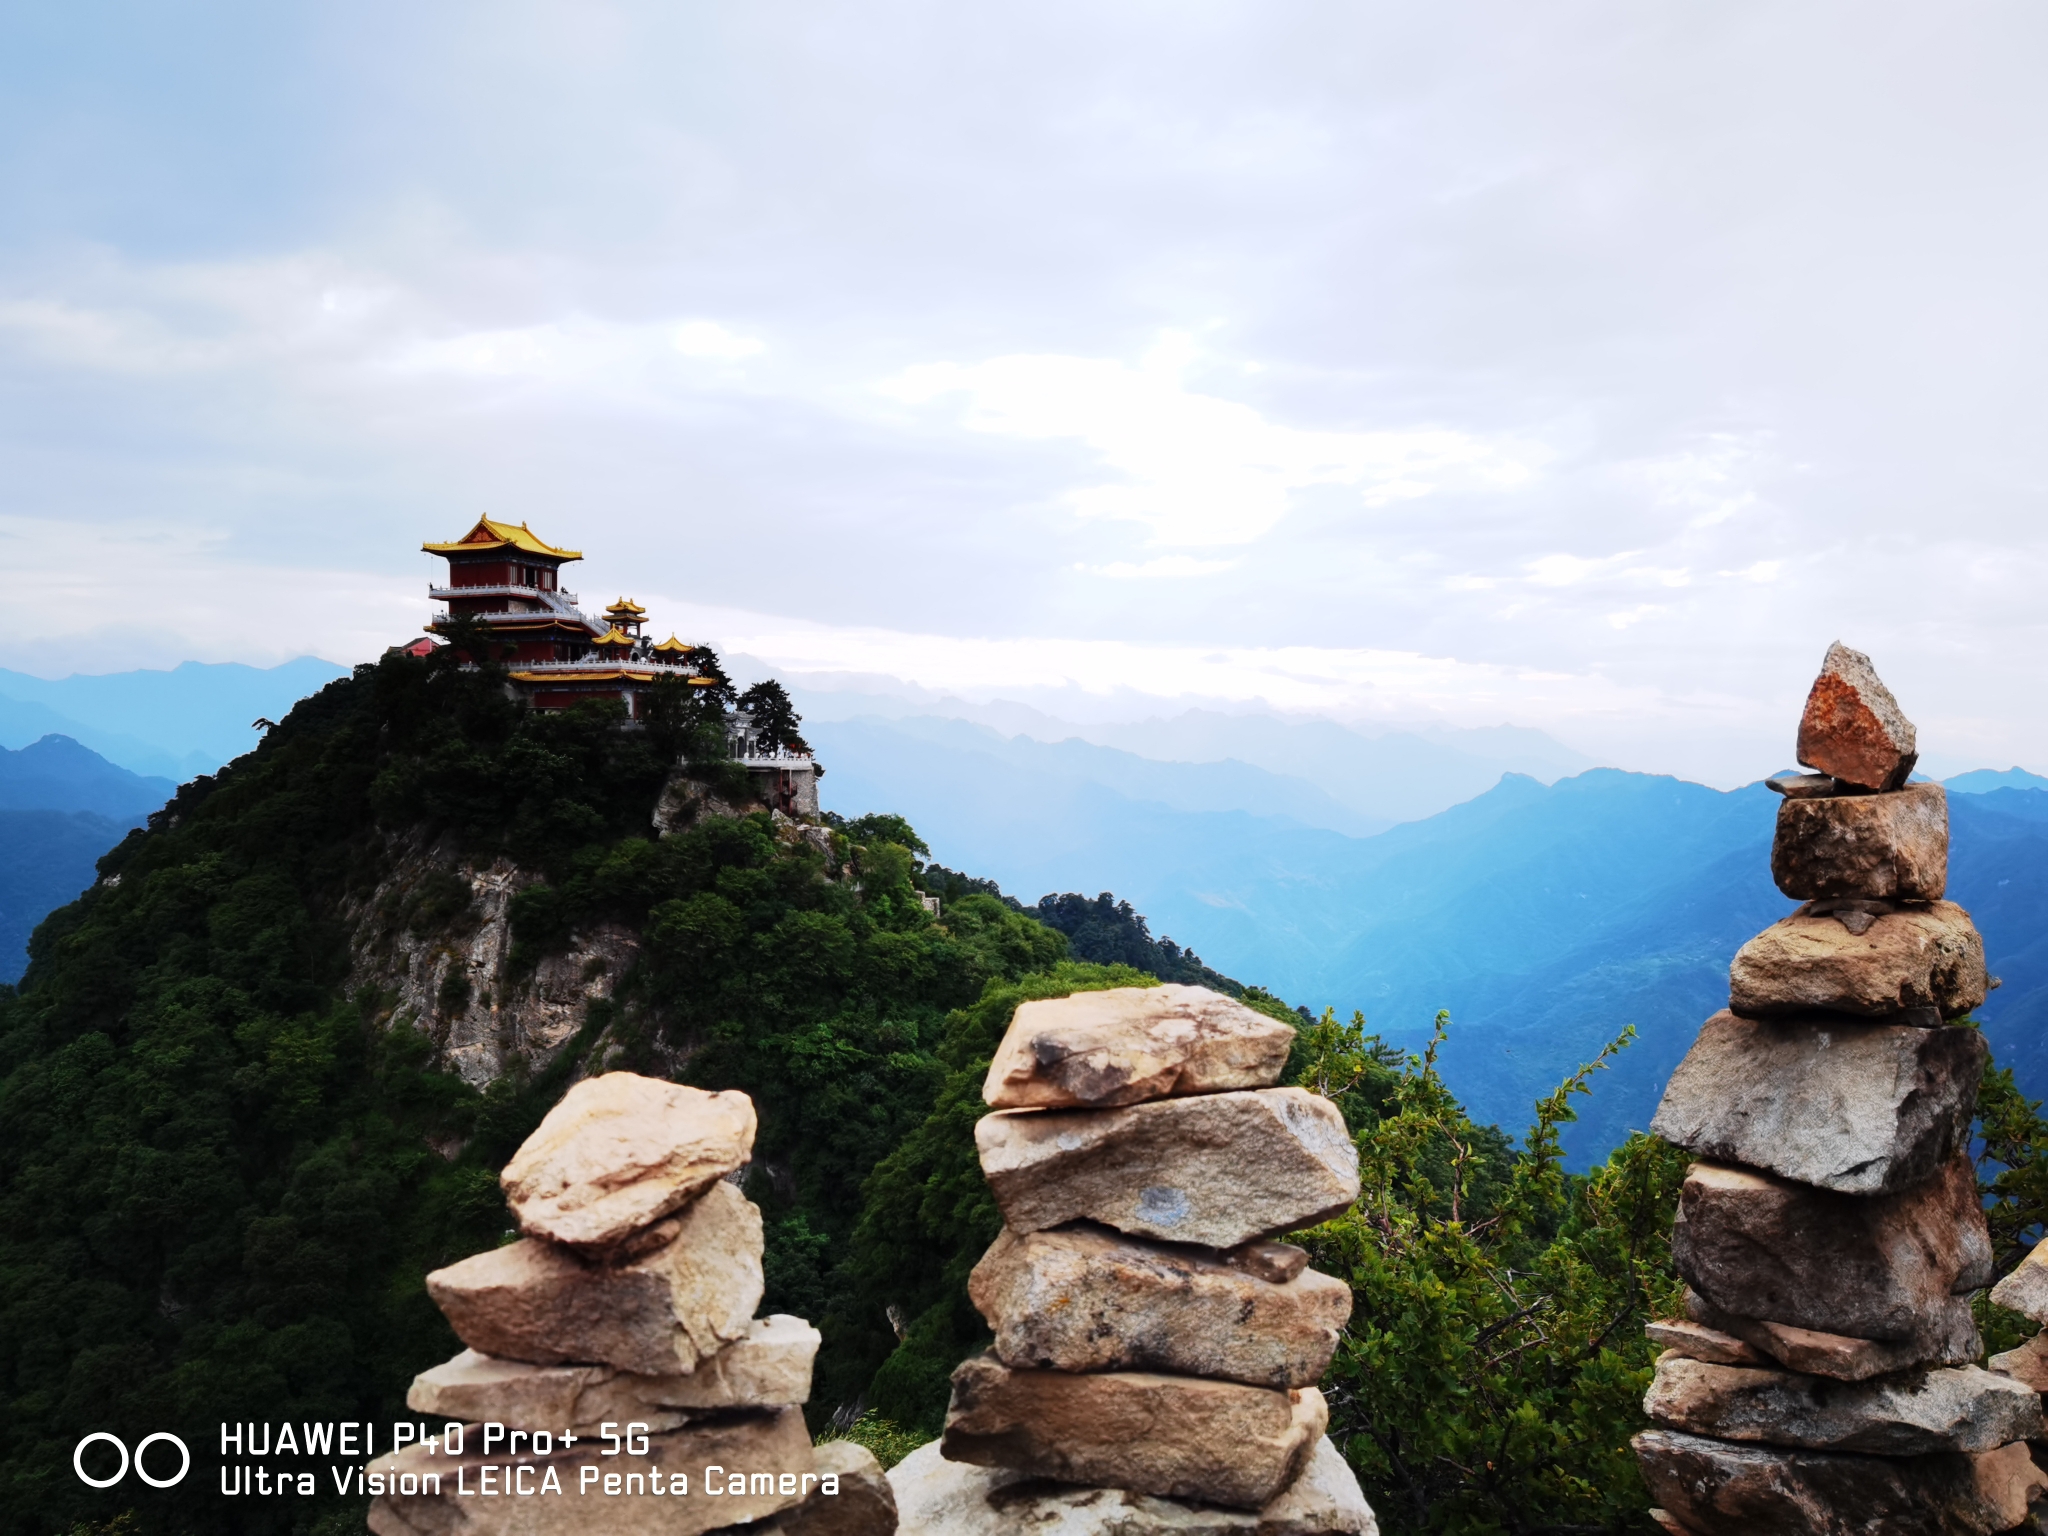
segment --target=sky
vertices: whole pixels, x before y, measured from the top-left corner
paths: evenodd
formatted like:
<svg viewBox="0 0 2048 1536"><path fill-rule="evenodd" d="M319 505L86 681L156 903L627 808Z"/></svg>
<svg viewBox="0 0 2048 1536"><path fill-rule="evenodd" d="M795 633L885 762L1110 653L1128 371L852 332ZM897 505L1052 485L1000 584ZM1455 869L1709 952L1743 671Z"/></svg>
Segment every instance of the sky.
<svg viewBox="0 0 2048 1536"><path fill-rule="evenodd" d="M928 690L1162 711L1194 702L1325 714L1357 723L1534 726L1603 761L1732 785L1787 765L1799 703L1831 639L1871 652L1941 767L2048 765L2042 250L2048 227L2048 14L2025 4L1255 3L694 3L75 3L0 10L0 549L14 580L0 612L0 666L50 676L203 660L364 659L418 631L438 564L417 550L490 514L587 553L566 582L594 606L632 594L667 628L801 673L895 678Z"/></svg>

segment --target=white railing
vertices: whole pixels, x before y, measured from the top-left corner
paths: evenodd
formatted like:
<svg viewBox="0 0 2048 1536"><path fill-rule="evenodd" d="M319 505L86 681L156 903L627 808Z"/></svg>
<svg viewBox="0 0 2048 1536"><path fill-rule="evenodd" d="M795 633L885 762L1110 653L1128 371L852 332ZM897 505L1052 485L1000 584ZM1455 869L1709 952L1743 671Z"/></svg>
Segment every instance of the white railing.
<svg viewBox="0 0 2048 1536"><path fill-rule="evenodd" d="M430 586L429 597L441 600L448 600L458 597L486 595L520 595L560 601L572 606L579 601L576 595L562 590L516 584L497 584L468 586Z"/></svg>

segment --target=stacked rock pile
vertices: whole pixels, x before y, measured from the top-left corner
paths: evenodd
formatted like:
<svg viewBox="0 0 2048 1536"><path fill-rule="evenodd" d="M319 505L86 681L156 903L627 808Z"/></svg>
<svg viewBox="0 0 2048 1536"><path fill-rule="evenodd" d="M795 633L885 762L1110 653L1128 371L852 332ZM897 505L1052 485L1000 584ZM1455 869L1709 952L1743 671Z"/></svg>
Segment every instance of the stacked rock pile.
<svg viewBox="0 0 2048 1536"><path fill-rule="evenodd" d="M896 1528L893 1499L872 1455L843 1441L813 1449L802 1415L820 1335L794 1316L753 1317L763 1293L763 1217L729 1178L749 1161L756 1125L752 1102L741 1092L714 1093L616 1072L575 1084L506 1166L500 1179L523 1238L428 1275L427 1289L468 1349L415 1379L407 1404L444 1425L367 1468L385 1486L372 1503L368 1525L381 1536L607 1533L611 1536L691 1536L732 1526L796 1536L885 1536Z"/></svg>
<svg viewBox="0 0 2048 1536"><path fill-rule="evenodd" d="M977 1124L978 1154L1006 1227L972 1273L969 1294L995 1335L992 1349L957 1368L943 1440L912 1454L892 1474L905 1534L925 1536L1056 1530L1062 1535L1257 1532L1262 1536L1359 1536L1376 1528L1353 1475L1326 1437L1327 1408L1317 1386L1352 1307L1347 1285L1307 1269L1304 1251L1268 1239L1344 1212L1359 1195L1356 1150L1336 1106L1299 1088L1277 1088L1295 1030L1204 988L1171 985L1086 993L1021 1006L991 1066L983 1095L994 1110Z"/></svg>
<svg viewBox="0 0 2048 1536"><path fill-rule="evenodd" d="M2025 1383L1973 1365L1982 1351L1968 1296L1991 1281L1992 1252L1967 1144L1987 1048L1976 1029L1948 1024L1982 1003L1987 987L1982 943L1965 910L1945 900L1949 822L1941 785L1907 782L1916 758L1914 730L1862 654L1831 646L1798 728L1798 761L1815 771L1770 781L1781 794L1771 868L1781 891L1806 903L1742 947L1731 966L1731 1008L1709 1019L1670 1082L1651 1129L1699 1158L1684 1178L1672 1244L1688 1315L1649 1327L1664 1349L1644 1409L1655 1426L1633 1443L1664 1528L1706 1536L1807 1532L1989 1536L2021 1525L2044 1487L2024 1441L2043 1436L2040 1398Z"/></svg>

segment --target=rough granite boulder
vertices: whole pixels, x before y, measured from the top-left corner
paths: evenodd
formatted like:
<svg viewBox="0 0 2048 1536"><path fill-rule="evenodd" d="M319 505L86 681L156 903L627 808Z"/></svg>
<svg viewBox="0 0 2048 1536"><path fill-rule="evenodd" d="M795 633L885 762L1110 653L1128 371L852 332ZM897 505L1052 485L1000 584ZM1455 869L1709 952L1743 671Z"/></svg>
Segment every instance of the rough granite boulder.
<svg viewBox="0 0 2048 1536"><path fill-rule="evenodd" d="M981 1165L1008 1228L1025 1233L1089 1219L1134 1235L1222 1248L1319 1223L1348 1209L1359 1193L1357 1153L1340 1111L1330 1101L1299 1088L1276 1088L1165 1099L1112 1110L997 1111L975 1125Z"/></svg>
<svg viewBox="0 0 2048 1536"><path fill-rule="evenodd" d="M936 1441L913 1452L888 1473L897 1496L901 1536L1377 1536L1377 1524L1348 1464L1327 1437L1320 1439L1301 1474L1271 1502L1258 1511L1228 1509L1123 1490L1058 1484L1006 1469L975 1466L945 1460Z"/></svg>
<svg viewBox="0 0 2048 1536"><path fill-rule="evenodd" d="M900 1528L894 1491L876 1456L864 1446L838 1439L816 1446L813 1461L822 1481L801 1503L774 1519L772 1530L780 1536L888 1536ZM834 1491L827 1493L824 1477L834 1478Z"/></svg>
<svg viewBox="0 0 2048 1536"><path fill-rule="evenodd" d="M1632 1441L1650 1496L1684 1528L1701 1536L1990 1536L2012 1530L2027 1518L2030 1499L2048 1486L2022 1441L1980 1453L1947 1453L1897 1458L1737 1444L1666 1430L1649 1430Z"/></svg>
<svg viewBox="0 0 2048 1536"><path fill-rule="evenodd" d="M1872 791L1889 791L1904 786L1917 760L1916 732L1866 656L1837 642L1828 647L1821 672L1810 690L1798 729L1796 755L1800 763L1849 785Z"/></svg>
<svg viewBox="0 0 2048 1536"><path fill-rule="evenodd" d="M1801 900L1820 898L1861 898L1906 902L1934 901L1944 896L1948 866L1949 822L1945 788L1932 782L1912 784L1889 794L1786 798L1779 804L1771 860L1772 875L1783 894Z"/></svg>
<svg viewBox="0 0 2048 1536"><path fill-rule="evenodd" d="M2011 1441L2042 1437L2041 1399L2021 1382L1974 1367L1910 1372L1860 1384L1784 1371L1714 1364L1668 1355L1660 1360L1643 1405L1645 1414L1658 1426L1723 1440L1890 1456L1911 1456L1943 1451L1984 1452Z"/></svg>
<svg viewBox="0 0 2048 1536"><path fill-rule="evenodd" d="M1684 1297L1688 1317L1714 1331L1737 1338L1789 1370L1845 1381L1863 1381L1909 1369L1970 1364L1982 1354L1982 1341L1966 1297L1951 1297L1927 1319L1915 1338L1883 1341L1852 1337L1724 1312L1689 1289Z"/></svg>
<svg viewBox="0 0 2048 1536"><path fill-rule="evenodd" d="M1986 1362L1989 1370L2012 1378L2038 1393L2048 1391L2048 1333L2038 1333L2013 1350L1994 1355Z"/></svg>
<svg viewBox="0 0 2048 1536"><path fill-rule="evenodd" d="M507 1164L500 1180L520 1229L527 1235L590 1249L607 1249L680 1208L749 1160L757 1124L751 1099L738 1091L716 1093L617 1071L574 1084Z"/></svg>
<svg viewBox="0 0 2048 1536"><path fill-rule="evenodd" d="M1961 1017L1982 1003L1988 988L1982 940L1963 908L1944 901L1878 915L1863 933L1853 933L1837 917L1796 913L1765 930L1740 948L1730 968L1731 1010L1744 1017L1762 1018L1838 1012L1878 1019L1907 1010L1932 1008L1943 1018Z"/></svg>
<svg viewBox="0 0 2048 1536"><path fill-rule="evenodd" d="M1673 1263L1687 1283L1717 1309L1866 1340L1927 1340L1930 1323L1946 1317L1951 1299L1985 1286L1992 1275L1992 1251L1971 1161L1959 1155L1929 1180L1901 1193L1879 1196L1844 1196L1748 1169L1708 1163L1693 1164L1682 1185L1672 1240Z"/></svg>
<svg viewBox="0 0 2048 1536"><path fill-rule="evenodd" d="M1996 1284L1991 1293L1993 1303L2027 1317L2037 1323L2048 1323L2048 1243L2037 1242L2020 1263Z"/></svg>
<svg viewBox="0 0 2048 1536"><path fill-rule="evenodd" d="M491 1357L470 1349L415 1377L406 1404L417 1412L468 1423L494 1421L518 1428L583 1433L603 1421L642 1421L659 1430L673 1429L710 1410L804 1403L809 1398L814 1358L821 1341L818 1331L799 1317L777 1315L754 1321L747 1335L704 1360L689 1375L645 1376L595 1364L540 1365Z"/></svg>
<svg viewBox="0 0 2048 1536"><path fill-rule="evenodd" d="M1167 983L1157 987L1093 991L1021 1004L994 1057L985 1080L983 1099L994 1108L1115 1107L1179 1095L1265 1087L1277 1082L1297 1035L1293 1027L1206 988Z"/></svg>
<svg viewBox="0 0 2048 1536"><path fill-rule="evenodd" d="M1008 1366L1073 1371L1154 1371L1219 1379L1276 1389L1314 1385L1326 1369L1353 1304L1349 1285L1309 1270L1280 1285L1255 1277L1206 1250L1137 1240L1087 1225L1021 1235L1005 1230L975 1267L969 1279L969 1296L994 1333L994 1351Z"/></svg>
<svg viewBox="0 0 2048 1536"><path fill-rule="evenodd" d="M427 1291L465 1344L485 1355L540 1364L599 1363L647 1376L682 1375L748 1334L763 1291L763 1226L760 1212L731 1184L720 1182L682 1211L658 1224L659 1245L621 1264L591 1261L564 1247L527 1238L428 1274Z"/></svg>
<svg viewBox="0 0 2048 1536"><path fill-rule="evenodd" d="M602 1439L589 1439L544 1456L497 1447L486 1455L472 1430L459 1457L415 1445L372 1461L367 1472L390 1481L370 1504L368 1527L379 1536L585 1536L694 1536L737 1523L760 1520L797 1504L808 1489L802 1475L813 1472L813 1450L799 1409L789 1407L724 1417L649 1437L646 1453L605 1455ZM705 1468L721 1467L716 1494L705 1485Z"/></svg>
<svg viewBox="0 0 2048 1536"><path fill-rule="evenodd" d="M1260 1509L1294 1481L1327 1427L1327 1407L1315 1387L1279 1392L1230 1383L1143 1372L1085 1374L1008 1368L992 1354L982 1354L957 1367L941 1448L947 1460L1007 1468L1051 1479L1250 1509Z"/></svg>
<svg viewBox="0 0 2048 1536"><path fill-rule="evenodd" d="M1988 1049L1978 1030L1869 1024L1836 1018L1753 1020L1724 1011L1709 1019L1671 1078L1651 1126L1651 1133L1702 1158L1754 1167L1809 1185L1850 1194L1891 1193L1927 1179L1962 1146L1969 1132Z"/></svg>

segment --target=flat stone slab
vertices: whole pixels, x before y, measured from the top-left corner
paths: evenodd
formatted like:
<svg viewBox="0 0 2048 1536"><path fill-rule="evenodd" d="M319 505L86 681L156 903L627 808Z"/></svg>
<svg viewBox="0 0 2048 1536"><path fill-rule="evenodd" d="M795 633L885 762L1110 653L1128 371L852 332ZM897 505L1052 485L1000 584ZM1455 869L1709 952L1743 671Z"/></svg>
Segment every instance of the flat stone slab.
<svg viewBox="0 0 2048 1536"><path fill-rule="evenodd" d="M1171 1096L1265 1087L1277 1083L1297 1035L1294 1028L1209 989L1178 983L1154 987L1082 992L1064 998L1026 1002L1019 1007L991 1063L984 1086L984 1101L996 1108L1123 1106Z"/></svg>
<svg viewBox="0 0 2048 1536"><path fill-rule="evenodd" d="M1984 1002L1988 985L1981 937L1962 907L1943 901L1876 916L1863 933L1854 933L1837 917L1794 913L1744 944L1730 965L1731 1010L1747 1018L1792 1017L1820 1012L1836 1012L1878 1019L1907 1010L1933 1008L1943 1019L1963 1016Z"/></svg>
<svg viewBox="0 0 2048 1536"><path fill-rule="evenodd" d="M1836 642L1831 645L1804 707L1797 735L1797 761L1850 785L1873 791L1895 790L1905 784L1917 760L1916 732L1885 685L1880 681L1868 656Z"/></svg>
<svg viewBox="0 0 2048 1536"><path fill-rule="evenodd" d="M1996 1536L2027 1519L2029 1498L2048 1486L2022 1442L1980 1453L1947 1453L1897 1458L1737 1444L1654 1428L1631 1441L1651 1496L1683 1529L1707 1536Z"/></svg>
<svg viewBox="0 0 2048 1536"><path fill-rule="evenodd" d="M1269 1503L1297 1477L1327 1427L1327 1407L1313 1386L1283 1393L1231 1383L1143 1372L1085 1374L1009 1368L991 1353L970 1358L952 1373L953 1393L941 1445L947 1460L997 1467L1050 1479L1255 1510Z"/></svg>
<svg viewBox="0 0 2048 1536"><path fill-rule="evenodd" d="M1930 1180L1892 1195L1856 1196L1821 1190L1749 1169L1703 1162L1692 1165L1681 1188L1671 1244L1675 1266L1688 1285L1721 1311L1864 1339L1909 1341L1926 1339L1930 1321L1941 1318L1962 1295L1988 1284L1993 1264L1989 1233L1977 1196L1974 1164L1958 1155Z"/></svg>
<svg viewBox="0 0 2048 1536"><path fill-rule="evenodd" d="M1797 1372L1857 1382L1912 1369L1970 1364L1982 1353L1982 1342L1966 1298L1950 1297L1927 1320L1917 1336L1903 1341L1876 1341L1737 1315L1716 1308L1690 1289L1684 1297L1688 1316L1711 1330L1739 1339L1773 1361Z"/></svg>
<svg viewBox="0 0 2048 1536"><path fill-rule="evenodd" d="M800 1410L790 1407L720 1418L649 1438L644 1455L625 1450L607 1457L602 1439L579 1439L575 1447L542 1455L496 1447L486 1456L472 1428L458 1457L416 1445L372 1461L367 1473L387 1480L387 1489L372 1499L367 1524L377 1536L677 1536L693 1536L738 1523L762 1519L796 1505L817 1483L805 1484L804 1474L815 1474L812 1448ZM707 1467L725 1469L714 1477L718 1493L706 1486Z"/></svg>
<svg viewBox="0 0 2048 1536"><path fill-rule="evenodd" d="M1770 1363L1770 1358L1740 1338L1688 1319L1658 1319L1645 1326L1645 1338L1669 1354L1722 1365L1762 1366Z"/></svg>
<svg viewBox="0 0 2048 1536"><path fill-rule="evenodd" d="M1651 1125L1651 1133L1700 1157L1762 1169L1791 1180L1849 1194L1889 1193L1923 1181L1965 1144L1989 1050L1976 1029L1867 1024L1837 1018L1750 1020L1725 1010L1709 1019L1671 1078Z"/></svg>
<svg viewBox="0 0 2048 1536"><path fill-rule="evenodd" d="M643 1376L604 1365L540 1365L494 1358L469 1349L415 1377L406 1404L417 1412L467 1423L499 1422L511 1427L583 1434L604 1421L641 1421L660 1431L675 1428L711 1410L805 1403L809 1396L814 1358L821 1341L817 1330L800 1318L778 1315L754 1321L746 1336L700 1362L689 1375Z"/></svg>
<svg viewBox="0 0 2048 1536"><path fill-rule="evenodd" d="M761 1213L731 1184L721 1182L658 1227L659 1245L624 1263L596 1263L565 1247L528 1238L428 1274L426 1288L465 1345L485 1355L537 1364L601 1363L644 1376L687 1375L703 1360L748 1336L763 1290L763 1229Z"/></svg>
<svg viewBox="0 0 2048 1536"><path fill-rule="evenodd" d="M1351 1288L1340 1280L1305 1269L1283 1284L1263 1280L1204 1249L1154 1243L1085 1225L1021 1235L1005 1230L969 1276L969 1297L993 1330L995 1352L1008 1366L1069 1371L1152 1371L1213 1378L1276 1389L1314 1385L1324 1373L1352 1307Z"/></svg>
<svg viewBox="0 0 2048 1536"><path fill-rule="evenodd" d="M936 1441L913 1452L888 1473L897 1495L900 1536L1377 1536L1377 1523L1348 1464L1329 1439L1323 1437L1296 1480L1260 1511L1226 1509L1124 1490L1062 1484L1003 1469L945 1461Z"/></svg>
<svg viewBox="0 0 2048 1536"><path fill-rule="evenodd" d="M1935 1369L1855 1383L1773 1369L1723 1365L1668 1355L1659 1361L1643 1412L1658 1426L1723 1440L1890 1456L1911 1456L1943 1451L1984 1452L2013 1441L2043 1436L2040 1396L2015 1380L1973 1367Z"/></svg>
<svg viewBox="0 0 2048 1536"><path fill-rule="evenodd" d="M1788 797L1779 804L1771 860L1773 878L1783 893L1796 899L1859 898L1909 902L1936 901L1944 895L1948 865L1949 821L1945 788L1937 782L1910 784L1891 793L1818 798Z"/></svg>
<svg viewBox="0 0 2048 1536"><path fill-rule="evenodd" d="M1992 1303L2019 1313L2038 1323L2048 1323L2048 1242L2037 1242L2022 1261L1995 1285L1991 1293Z"/></svg>
<svg viewBox="0 0 2048 1536"><path fill-rule="evenodd" d="M1300 1088L1273 1088L1168 1099L1108 1110L996 1111L977 1122L976 1139L982 1168L1008 1227L1022 1234L1088 1219L1139 1236L1225 1248L1312 1225L1348 1210L1359 1194L1357 1153L1340 1112L1332 1102Z"/></svg>
<svg viewBox="0 0 2048 1536"><path fill-rule="evenodd" d="M737 1091L714 1093L618 1071L575 1084L504 1167L500 1182L523 1234L586 1248L607 1249L678 1209L749 1160L757 1125L751 1099Z"/></svg>

